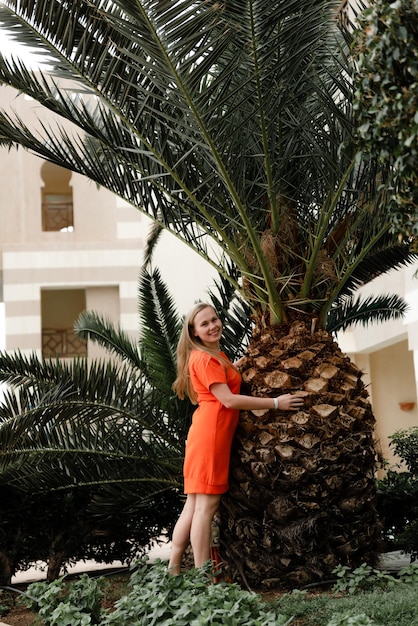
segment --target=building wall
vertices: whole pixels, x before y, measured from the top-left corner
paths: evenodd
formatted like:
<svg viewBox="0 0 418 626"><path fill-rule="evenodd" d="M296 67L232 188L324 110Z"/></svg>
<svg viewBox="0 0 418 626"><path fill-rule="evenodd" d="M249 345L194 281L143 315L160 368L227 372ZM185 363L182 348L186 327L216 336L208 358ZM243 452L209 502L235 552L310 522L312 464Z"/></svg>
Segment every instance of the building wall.
<svg viewBox="0 0 418 626"><path fill-rule="evenodd" d="M408 429L414 426L418 426L418 410L416 400L416 385L414 375L413 353L408 349L408 342L404 340L391 346L371 353L370 358L371 383L376 392L373 396L373 407L375 414L378 418L376 429L376 436L384 459L395 460L392 450L389 445L391 436L398 430ZM414 403L413 408L405 410L405 403Z"/></svg>
<svg viewBox="0 0 418 626"><path fill-rule="evenodd" d="M5 305L6 329L6 350L40 351L42 322L41 309L41 290L82 289L87 293L93 288L97 291L103 290L108 296L100 299L104 311L118 323L123 321L125 330L134 336L138 333L137 308L137 283L146 233L146 226L140 213L129 206L130 211L118 210L115 196L104 189L97 189L95 185L80 175L72 174L70 182L73 194L74 228L68 232L42 231L42 189L44 182L42 176L43 161L20 149L12 152L0 150L0 211L4 227L0 230L0 267L2 271L2 294Z"/></svg>
<svg viewBox="0 0 418 626"><path fill-rule="evenodd" d="M151 227L151 220L113 194L80 175L63 170L57 172L57 167L21 149L0 148L0 302L4 305L0 321L0 336L4 336L0 344L0 349L41 352L43 325L48 316L42 315L42 294L49 290L56 316L61 309L62 289L68 290L73 295L83 291L87 310L99 311L118 324L131 336L138 337L139 330L138 307L138 278L143 259L144 245ZM212 284L215 271L194 252L167 232L155 254L155 265L162 268L162 277L166 281L180 312L185 313L196 300L204 299L208 285ZM43 230L42 207L45 192L58 193L62 183L72 197L74 218L72 227L62 231ZM39 114L46 124L54 124L52 114L45 112L33 101L22 95L17 98L13 90L3 86L0 89L0 104L16 113L33 129L37 126L36 118ZM104 354L100 348L89 344L87 353L92 357ZM69 133L72 126L64 121Z"/></svg>
<svg viewBox="0 0 418 626"><path fill-rule="evenodd" d="M390 437L398 430L418 427L418 280L417 275L418 263L407 267L392 271L378 278L360 289L361 295L397 294L403 297L409 305L409 310L403 319L365 326L354 326L337 337L341 349L348 354L364 373L363 380L368 387L376 420L376 435L383 457L391 464L399 462L390 446ZM412 408L405 409L404 403L412 403Z"/></svg>

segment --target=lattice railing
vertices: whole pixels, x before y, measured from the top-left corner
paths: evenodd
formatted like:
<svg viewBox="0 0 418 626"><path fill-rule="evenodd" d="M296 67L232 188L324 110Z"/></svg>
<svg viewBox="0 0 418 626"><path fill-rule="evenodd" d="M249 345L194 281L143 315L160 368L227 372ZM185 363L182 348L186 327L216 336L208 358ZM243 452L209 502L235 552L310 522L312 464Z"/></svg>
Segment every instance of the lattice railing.
<svg viewBox="0 0 418 626"><path fill-rule="evenodd" d="M43 356L47 358L87 356L87 341L81 339L74 334L73 328L55 329L57 328L42 328L42 350Z"/></svg>
<svg viewBox="0 0 418 626"><path fill-rule="evenodd" d="M59 231L74 226L73 217L73 202L55 202L49 201L42 204L42 209L43 231Z"/></svg>

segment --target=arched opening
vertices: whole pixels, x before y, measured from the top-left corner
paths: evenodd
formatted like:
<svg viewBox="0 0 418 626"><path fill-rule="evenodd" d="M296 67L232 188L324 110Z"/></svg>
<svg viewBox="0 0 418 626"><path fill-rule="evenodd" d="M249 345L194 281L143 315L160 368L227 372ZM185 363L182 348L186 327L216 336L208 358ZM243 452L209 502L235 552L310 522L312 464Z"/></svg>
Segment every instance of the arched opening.
<svg viewBox="0 0 418 626"><path fill-rule="evenodd" d="M74 225L73 210L73 192L70 183L72 173L68 170L52 163L46 162L41 166L41 177L43 181L42 194L42 231L60 231L67 232L73 230Z"/></svg>

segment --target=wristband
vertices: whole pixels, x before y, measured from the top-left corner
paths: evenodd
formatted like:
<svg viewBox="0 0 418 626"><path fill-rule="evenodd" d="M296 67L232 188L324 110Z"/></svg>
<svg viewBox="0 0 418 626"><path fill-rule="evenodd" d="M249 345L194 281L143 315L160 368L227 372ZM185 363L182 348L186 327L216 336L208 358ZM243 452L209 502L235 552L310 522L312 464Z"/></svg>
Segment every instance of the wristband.
<svg viewBox="0 0 418 626"><path fill-rule="evenodd" d="M274 403L274 409L277 410L279 409L279 399L280 398L276 397L273 399Z"/></svg>

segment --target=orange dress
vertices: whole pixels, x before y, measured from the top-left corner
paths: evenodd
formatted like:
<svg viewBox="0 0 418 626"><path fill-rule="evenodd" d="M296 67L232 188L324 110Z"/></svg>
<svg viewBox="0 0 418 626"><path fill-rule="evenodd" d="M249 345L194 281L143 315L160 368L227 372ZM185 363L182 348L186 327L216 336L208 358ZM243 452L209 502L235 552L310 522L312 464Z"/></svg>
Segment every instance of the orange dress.
<svg viewBox="0 0 418 626"><path fill-rule="evenodd" d="M229 489L228 481L231 445L238 422L239 410L229 409L222 405L210 391L210 386L215 383L226 383L233 393L239 393L241 382L241 376L233 367L229 367L222 364L213 356L203 351L192 350L189 361L189 371L192 385L198 396L198 407L193 415L186 444L184 467L184 493L219 494L225 493ZM227 359L226 355L222 352L222 356Z"/></svg>

